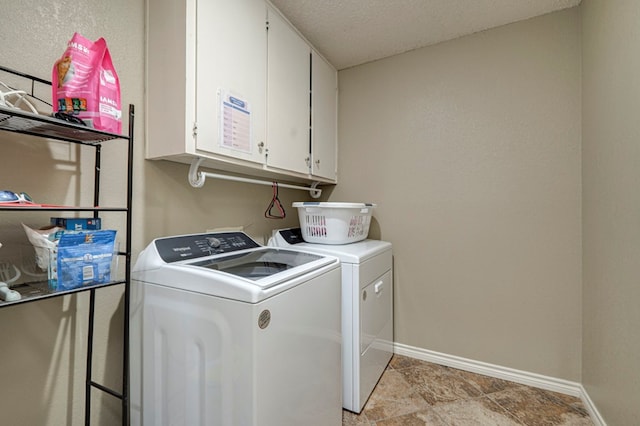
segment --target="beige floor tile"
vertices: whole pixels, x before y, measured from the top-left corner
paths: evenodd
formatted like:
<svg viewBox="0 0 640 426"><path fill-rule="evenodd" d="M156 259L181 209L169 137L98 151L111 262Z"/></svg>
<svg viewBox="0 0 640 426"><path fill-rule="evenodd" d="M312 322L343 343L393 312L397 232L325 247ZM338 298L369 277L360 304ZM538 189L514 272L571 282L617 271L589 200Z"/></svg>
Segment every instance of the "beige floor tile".
<svg viewBox="0 0 640 426"><path fill-rule="evenodd" d="M423 366L431 364L436 365L425 361L414 358L409 357L395 354L392 358L389 363L389 368L395 369L399 370L400 369L412 367Z"/></svg>
<svg viewBox="0 0 640 426"><path fill-rule="evenodd" d="M375 426L449 426L449 424L445 422L431 409L408 414L379 421L375 423Z"/></svg>
<svg viewBox="0 0 640 426"><path fill-rule="evenodd" d="M342 423L343 426L370 426L371 422L368 419L364 413L359 415L351 412L347 410L343 410Z"/></svg>
<svg viewBox="0 0 640 426"><path fill-rule="evenodd" d="M402 374L396 370L387 369L384 372L376 386L372 395L382 398L398 398L413 392L411 385L407 382Z"/></svg>
<svg viewBox="0 0 640 426"><path fill-rule="evenodd" d="M360 416L347 411L343 411L343 426L486 426L593 426L587 411L579 398L526 386L395 354Z"/></svg>
<svg viewBox="0 0 640 426"><path fill-rule="evenodd" d="M429 404L416 392L412 388L398 371L388 369L384 373L374 391L365 406L363 412L370 421L375 421L406 414L428 408Z"/></svg>
<svg viewBox="0 0 640 426"><path fill-rule="evenodd" d="M519 385L513 382L465 371L455 369L453 372L476 387L484 394L488 394L519 386Z"/></svg>
<svg viewBox="0 0 640 426"><path fill-rule="evenodd" d="M544 393L545 398L550 399L555 402L559 403L563 403L568 405L575 409L581 416L589 418L589 414L580 398L572 396L550 391L540 391Z"/></svg>
<svg viewBox="0 0 640 426"><path fill-rule="evenodd" d="M576 402L558 394L534 388L523 386L510 389L489 395L492 400L507 410L522 423L528 426L565 426L593 425L585 410L575 407Z"/></svg>
<svg viewBox="0 0 640 426"><path fill-rule="evenodd" d="M521 426L523 425L508 413L508 412L486 397L468 400L460 400L446 404L440 404L433 409L443 420L448 426L485 426L489 425L496 426Z"/></svg>
<svg viewBox="0 0 640 426"><path fill-rule="evenodd" d="M406 368L398 371L403 375L405 379L429 404L434 405L464 399L476 397L482 395L480 390L458 375L446 367L431 366L423 366Z"/></svg>
<svg viewBox="0 0 640 426"><path fill-rule="evenodd" d="M415 393L399 399L380 399L372 396L365 407L364 412L369 420L373 421L377 421L410 413L426 409L429 406L419 394Z"/></svg>

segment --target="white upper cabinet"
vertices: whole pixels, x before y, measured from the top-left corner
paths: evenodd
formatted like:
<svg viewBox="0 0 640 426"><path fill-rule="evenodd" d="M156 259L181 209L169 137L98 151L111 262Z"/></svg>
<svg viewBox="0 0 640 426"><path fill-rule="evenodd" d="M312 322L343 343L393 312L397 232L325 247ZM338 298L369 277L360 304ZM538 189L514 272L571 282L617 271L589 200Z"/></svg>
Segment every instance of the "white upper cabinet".
<svg viewBox="0 0 640 426"><path fill-rule="evenodd" d="M195 152L195 141L193 129L195 122L195 95L196 91L195 50L195 0L148 0L147 6L146 97L146 158L155 159L182 159L187 162Z"/></svg>
<svg viewBox="0 0 640 426"><path fill-rule="evenodd" d="M336 179L337 167L337 99L338 91L336 70L313 50L312 52L311 89L312 96L311 111L311 127L312 131L311 144L311 175L329 179Z"/></svg>
<svg viewBox="0 0 640 426"><path fill-rule="evenodd" d="M197 2L196 31L196 126L196 149L259 163L264 162L264 153L266 114L265 106L266 96L266 6L261 0L202 0Z"/></svg>
<svg viewBox="0 0 640 426"><path fill-rule="evenodd" d="M318 55L306 41L273 6L263 0L147 0L147 133L146 156L150 159L164 159L187 163L198 157L205 159L205 167L282 180L336 182L336 71Z"/></svg>
<svg viewBox="0 0 640 426"><path fill-rule="evenodd" d="M310 47L280 15L280 14L269 7L267 39L267 143L268 149L267 166L309 174L310 158L309 148L310 142Z"/></svg>

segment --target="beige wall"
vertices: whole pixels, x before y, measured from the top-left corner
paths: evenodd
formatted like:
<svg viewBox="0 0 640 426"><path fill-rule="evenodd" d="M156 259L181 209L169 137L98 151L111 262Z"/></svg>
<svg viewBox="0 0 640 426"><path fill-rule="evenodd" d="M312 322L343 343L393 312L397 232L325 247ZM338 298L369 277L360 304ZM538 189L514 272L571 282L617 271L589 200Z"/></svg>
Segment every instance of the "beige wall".
<svg viewBox="0 0 640 426"><path fill-rule="evenodd" d="M271 188L219 181L207 181L203 189L192 189L187 182L188 166L163 162L144 161L144 1L117 0L53 1L24 0L13 2L3 1L0 16L2 39L0 46L0 61L2 65L49 79L53 62L61 55L75 30L94 40L101 36L107 40L121 83L123 103L136 105L136 128L133 249L135 257L154 237L200 231L217 227L242 226L252 235L262 237L275 227L294 226L297 222L297 213L288 206L286 221L264 220L263 213L271 198ZM84 383L88 294L77 295L0 309L0 425L84 425ZM78 158L92 160L93 151L55 143L47 144L31 138L0 132L0 188L29 192L38 202L91 204L92 172L90 162L77 163ZM121 384L122 288L118 286L99 291L96 319L95 379L119 390ZM103 148L103 204L118 204L125 187L123 146L109 143ZM48 223L49 214L13 215L2 213L0 217L0 243L23 236L19 221L38 227ZM92 409L92 424L110 426L118 423L121 415L118 400L94 390ZM281 190L280 197L286 207L296 200L307 200L308 196L301 191ZM121 218L112 216L105 218L105 225L123 230ZM9 253L6 245L0 252L0 260Z"/></svg>
<svg viewBox="0 0 640 426"><path fill-rule="evenodd" d="M574 381L580 381L581 317L580 152L580 38L578 9L572 9L487 31L339 72L340 96L339 127L340 148L339 183L330 199L378 202L376 236L394 243L395 341L403 344Z"/></svg>
<svg viewBox="0 0 640 426"><path fill-rule="evenodd" d="M636 425L640 416L640 335L639 331L640 319L640 288L638 270L640 262L640 192L638 186L640 179L640 123L638 116L640 108L640 29L638 22L640 3L635 0L582 0L583 72L583 250L584 254L583 341L583 384L609 425Z"/></svg>

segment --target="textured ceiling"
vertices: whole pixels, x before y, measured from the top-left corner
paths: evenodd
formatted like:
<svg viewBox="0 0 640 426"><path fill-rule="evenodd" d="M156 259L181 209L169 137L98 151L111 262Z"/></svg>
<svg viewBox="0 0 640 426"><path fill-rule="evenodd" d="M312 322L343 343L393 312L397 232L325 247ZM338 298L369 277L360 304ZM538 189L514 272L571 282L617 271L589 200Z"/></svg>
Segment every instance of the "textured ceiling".
<svg viewBox="0 0 640 426"><path fill-rule="evenodd" d="M270 0L326 58L338 69L342 69L487 29L578 5L581 0Z"/></svg>

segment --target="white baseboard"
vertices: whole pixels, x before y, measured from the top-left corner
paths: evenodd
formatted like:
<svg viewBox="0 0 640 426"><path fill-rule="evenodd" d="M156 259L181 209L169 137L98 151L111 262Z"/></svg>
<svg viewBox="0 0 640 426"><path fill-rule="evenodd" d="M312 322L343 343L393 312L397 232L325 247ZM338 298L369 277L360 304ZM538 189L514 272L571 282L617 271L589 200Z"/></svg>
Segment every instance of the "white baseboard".
<svg viewBox="0 0 640 426"><path fill-rule="evenodd" d="M585 407L589 413L592 420L596 426L606 426L606 423L593 402L589 396L585 388L580 384L581 392L580 397Z"/></svg>
<svg viewBox="0 0 640 426"><path fill-rule="evenodd" d="M582 400L596 426L606 426L606 424L584 388L580 383L510 368L437 352L421 348L414 347L399 343L394 343L394 353L462 370L510 381L538 388L578 397Z"/></svg>

